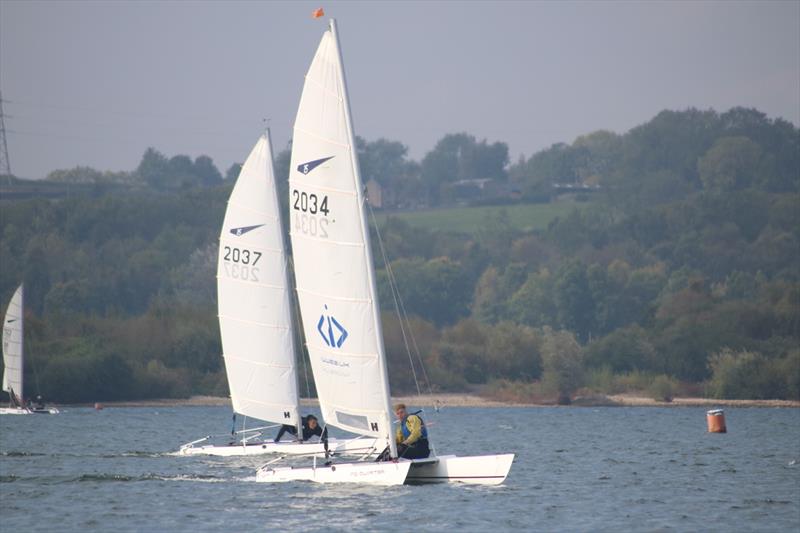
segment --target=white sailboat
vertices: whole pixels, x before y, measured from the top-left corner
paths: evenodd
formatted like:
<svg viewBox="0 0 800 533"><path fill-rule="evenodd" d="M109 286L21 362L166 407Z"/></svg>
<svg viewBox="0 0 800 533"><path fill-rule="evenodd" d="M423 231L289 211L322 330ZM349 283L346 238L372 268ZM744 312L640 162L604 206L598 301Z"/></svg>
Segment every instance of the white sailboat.
<svg viewBox="0 0 800 533"><path fill-rule="evenodd" d="M410 482L436 482L457 481L469 483L499 484L507 477L514 454L467 457L443 456L416 459L398 458L392 425L388 375L365 209L365 203L335 21L324 34L307 74L294 128L290 176L291 234L298 296L308 349L322 413L328 424L357 434L388 441L392 460L384 462L339 462L300 468L265 465L256 472L258 482L280 482L296 480L336 483L362 483L394 485Z"/></svg>
<svg viewBox="0 0 800 533"><path fill-rule="evenodd" d="M276 424L294 426L302 434L293 328L289 277L275 182L270 137L267 131L258 141L244 164L230 197L220 235L217 274L219 320L225 365L234 412L247 417ZM262 438L262 432L274 425L241 430L221 444L212 444L210 436L182 445L177 454L233 456L273 453L292 454L325 454L325 446L323 442L274 441L270 438ZM327 445L335 453L369 454L382 445L373 439L351 439L339 440L330 438Z"/></svg>
<svg viewBox="0 0 800 533"><path fill-rule="evenodd" d="M23 376L24 364L24 291L23 284L20 284L9 302L3 324L3 356L4 370L2 384L2 390L9 394L10 406L0 408L0 414L56 414L60 412L55 408L47 408L39 401L26 406L24 402Z"/></svg>

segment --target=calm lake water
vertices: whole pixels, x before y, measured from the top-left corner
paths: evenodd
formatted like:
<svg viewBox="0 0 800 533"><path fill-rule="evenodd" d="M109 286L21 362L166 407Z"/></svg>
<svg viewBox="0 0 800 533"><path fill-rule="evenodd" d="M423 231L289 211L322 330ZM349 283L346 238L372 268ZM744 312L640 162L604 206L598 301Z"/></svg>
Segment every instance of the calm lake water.
<svg viewBox="0 0 800 533"><path fill-rule="evenodd" d="M726 408L728 434L707 434L704 408L446 408L425 414L439 452L466 454L514 452L517 456L505 484L497 487L439 485L380 488L361 486L328 486L309 483L255 484L254 469L269 459L176 457L169 454L185 441L230 430L230 408L217 407L66 409L58 416L0 416L0 531L173 531L358 530L499 531L522 530L559 531L797 531L800 527L800 409Z"/></svg>

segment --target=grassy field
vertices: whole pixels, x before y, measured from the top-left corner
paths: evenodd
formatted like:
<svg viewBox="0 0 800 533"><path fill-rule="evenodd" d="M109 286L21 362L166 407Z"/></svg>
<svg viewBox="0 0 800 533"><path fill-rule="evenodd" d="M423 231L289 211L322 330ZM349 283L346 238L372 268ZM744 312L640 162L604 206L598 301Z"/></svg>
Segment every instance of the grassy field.
<svg viewBox="0 0 800 533"><path fill-rule="evenodd" d="M379 224L383 224L388 216L402 219L413 226L425 228L473 234L496 213L505 210L512 226L524 231L546 228L550 221L559 216L563 216L575 209L587 205L570 202L558 202L546 204L521 204L501 206L458 207L390 213L375 214Z"/></svg>

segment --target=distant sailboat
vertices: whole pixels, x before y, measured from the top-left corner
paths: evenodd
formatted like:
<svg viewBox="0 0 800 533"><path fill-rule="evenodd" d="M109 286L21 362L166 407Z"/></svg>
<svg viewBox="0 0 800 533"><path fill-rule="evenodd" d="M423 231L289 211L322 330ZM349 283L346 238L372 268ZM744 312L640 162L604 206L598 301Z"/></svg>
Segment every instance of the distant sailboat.
<svg viewBox="0 0 800 533"><path fill-rule="evenodd" d="M294 337L289 277L274 174L271 141L268 133L260 138L245 162L230 197L221 232L217 270L218 308L223 354L234 413L275 424L294 426L302 436ZM274 441L260 436L267 426L241 430L223 444L206 443L210 436L183 445L178 453L182 455L202 454L228 456L275 453L288 454L325 454L326 448L323 442ZM331 438L327 443L328 449L336 453L370 454L383 444L371 439L355 439L339 440Z"/></svg>
<svg viewBox="0 0 800 533"><path fill-rule="evenodd" d="M9 302L3 324L3 354L4 370L2 384L2 390L9 394L9 407L0 408L0 414L58 414L58 410L54 408L46 408L38 396L36 403L25 404L23 384L24 358L24 291L23 284L20 284Z"/></svg>
<svg viewBox="0 0 800 533"><path fill-rule="evenodd" d="M392 426L388 375L365 208L364 191L356 155L356 148L335 21L331 19L329 29L325 32L307 74L294 128L290 175L291 236L298 296L307 345L322 412L327 424L358 434L389 442L391 462L330 462L305 468L266 465L257 471L256 480L262 482L281 482L299 480L333 483L363 483L393 485L409 482L435 482L454 481L485 484L499 484L506 479L514 454L467 457L444 456L416 459L399 458Z"/></svg>

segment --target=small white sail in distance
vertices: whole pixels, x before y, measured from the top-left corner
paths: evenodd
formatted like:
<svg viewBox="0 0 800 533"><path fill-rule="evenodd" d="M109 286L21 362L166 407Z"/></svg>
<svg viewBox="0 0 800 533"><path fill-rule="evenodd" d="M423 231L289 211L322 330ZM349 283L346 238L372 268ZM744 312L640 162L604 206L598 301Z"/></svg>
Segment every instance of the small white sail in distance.
<svg viewBox="0 0 800 533"><path fill-rule="evenodd" d="M23 284L20 284L10 301L4 318L2 343L4 370L2 382L2 390L9 393L13 393L20 402L24 402L23 379L23 350L24 336L23 301L24 293Z"/></svg>
<svg viewBox="0 0 800 533"><path fill-rule="evenodd" d="M307 73L294 128L290 173L290 230L294 259L296 284L305 335L322 414L326 423L355 433L388 440L393 445L387 372L368 232L363 205L364 199L346 93L346 86L335 34L326 30Z"/></svg>
<svg viewBox="0 0 800 533"><path fill-rule="evenodd" d="M297 426L300 422L295 347L291 318L290 289L285 249L275 184L271 144L268 131L258 141L245 162L230 197L220 235L217 277L219 319L223 354L234 412L261 420Z"/></svg>

